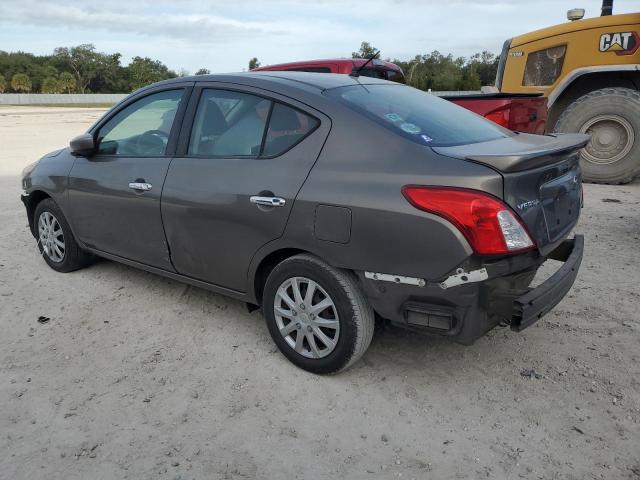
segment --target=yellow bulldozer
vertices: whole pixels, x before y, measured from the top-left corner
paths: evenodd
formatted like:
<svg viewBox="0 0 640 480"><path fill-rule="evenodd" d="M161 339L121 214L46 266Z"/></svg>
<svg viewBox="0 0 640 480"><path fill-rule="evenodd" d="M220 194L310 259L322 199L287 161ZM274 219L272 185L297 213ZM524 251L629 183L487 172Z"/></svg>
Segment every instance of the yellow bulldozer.
<svg viewBox="0 0 640 480"><path fill-rule="evenodd" d="M546 129L547 133L560 132L578 132L591 134L592 140L582 152L582 164L585 181L597 183L618 184L630 182L640 171L640 13L612 15L613 0L604 0L600 17L584 19L584 9L571 9L567 14L568 22L521 35L508 40L504 44L498 67L496 86L503 93L528 93L541 92L548 98L549 114Z"/></svg>

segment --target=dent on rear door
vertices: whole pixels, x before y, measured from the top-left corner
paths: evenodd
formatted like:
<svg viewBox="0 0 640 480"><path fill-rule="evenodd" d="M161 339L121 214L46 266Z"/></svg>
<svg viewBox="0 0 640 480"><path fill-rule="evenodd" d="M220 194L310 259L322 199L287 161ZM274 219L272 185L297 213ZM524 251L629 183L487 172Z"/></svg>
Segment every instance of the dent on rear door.
<svg viewBox="0 0 640 480"><path fill-rule="evenodd" d="M210 158L184 155L173 159L164 186L162 202L162 215L173 264L179 273L243 293L247 288L247 273L251 259L260 247L282 235L296 196L318 156L329 131L329 120L318 115L322 123L312 134L290 150L275 158ZM257 195L276 196L286 200L283 207L262 207L251 202L249 197Z"/></svg>

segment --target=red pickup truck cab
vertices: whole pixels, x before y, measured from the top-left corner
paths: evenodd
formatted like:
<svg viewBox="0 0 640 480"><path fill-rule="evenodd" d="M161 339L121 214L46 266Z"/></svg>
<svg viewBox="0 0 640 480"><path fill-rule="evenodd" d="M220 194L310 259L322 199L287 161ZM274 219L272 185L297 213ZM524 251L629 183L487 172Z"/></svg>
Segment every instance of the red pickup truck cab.
<svg viewBox="0 0 640 480"><path fill-rule="evenodd" d="M529 133L544 134L547 118L547 99L537 94L479 93L468 95L441 95L441 97L476 113L510 130ZM363 65L368 59L329 59L294 62L272 65L257 68L251 71L300 71L320 73L349 74ZM358 73L362 76L374 77L402 83L406 83L402 69L397 65L392 63L374 59L363 69Z"/></svg>
<svg viewBox="0 0 640 480"><path fill-rule="evenodd" d="M254 69L251 71L299 71L319 73L350 74L367 62L367 59L330 59L328 60L316 60L287 63L265 66ZM358 73L362 76L373 77L401 83L406 83L402 69L398 66L392 63L374 59Z"/></svg>

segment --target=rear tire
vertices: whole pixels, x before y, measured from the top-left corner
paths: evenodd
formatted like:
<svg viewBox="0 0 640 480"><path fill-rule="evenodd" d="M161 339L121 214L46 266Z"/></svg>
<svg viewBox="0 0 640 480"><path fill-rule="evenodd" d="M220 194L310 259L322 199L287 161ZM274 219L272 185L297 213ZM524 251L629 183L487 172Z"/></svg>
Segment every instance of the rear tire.
<svg viewBox="0 0 640 480"><path fill-rule="evenodd" d="M640 109L640 92L627 88L618 87L596 90L582 96L569 105L557 120L554 131L566 133L590 133L593 139L581 153L581 165L583 172L584 181L594 183L616 184L629 183L640 171Z"/></svg>
<svg viewBox="0 0 640 480"><path fill-rule="evenodd" d="M50 197L41 201L37 206L34 213L34 227L38 248L47 264L56 271L66 273L85 267L92 261L92 255L82 250L77 243L65 216L57 205Z"/></svg>
<svg viewBox="0 0 640 480"><path fill-rule="evenodd" d="M263 311L270 334L283 355L298 367L316 374L330 374L345 370L355 363L366 351L372 340L375 322L373 310L358 284L357 279L351 272L334 268L316 257L306 254L300 254L287 259L276 266L267 278L263 296ZM317 310L325 305L324 309Z"/></svg>

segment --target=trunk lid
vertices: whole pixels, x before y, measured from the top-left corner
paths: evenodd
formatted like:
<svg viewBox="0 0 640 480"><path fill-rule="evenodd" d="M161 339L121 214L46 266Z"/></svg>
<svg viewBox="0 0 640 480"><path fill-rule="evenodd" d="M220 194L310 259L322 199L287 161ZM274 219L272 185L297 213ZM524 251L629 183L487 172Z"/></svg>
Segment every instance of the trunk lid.
<svg viewBox="0 0 640 480"><path fill-rule="evenodd" d="M561 243L578 221L582 200L582 176L579 164L580 151L589 141L590 136L579 134L557 134L544 136L523 134L519 134L511 137L482 143L449 147L433 147L438 154L486 165L499 172L503 178L503 199L518 215L526 226L542 254L546 255Z"/></svg>

